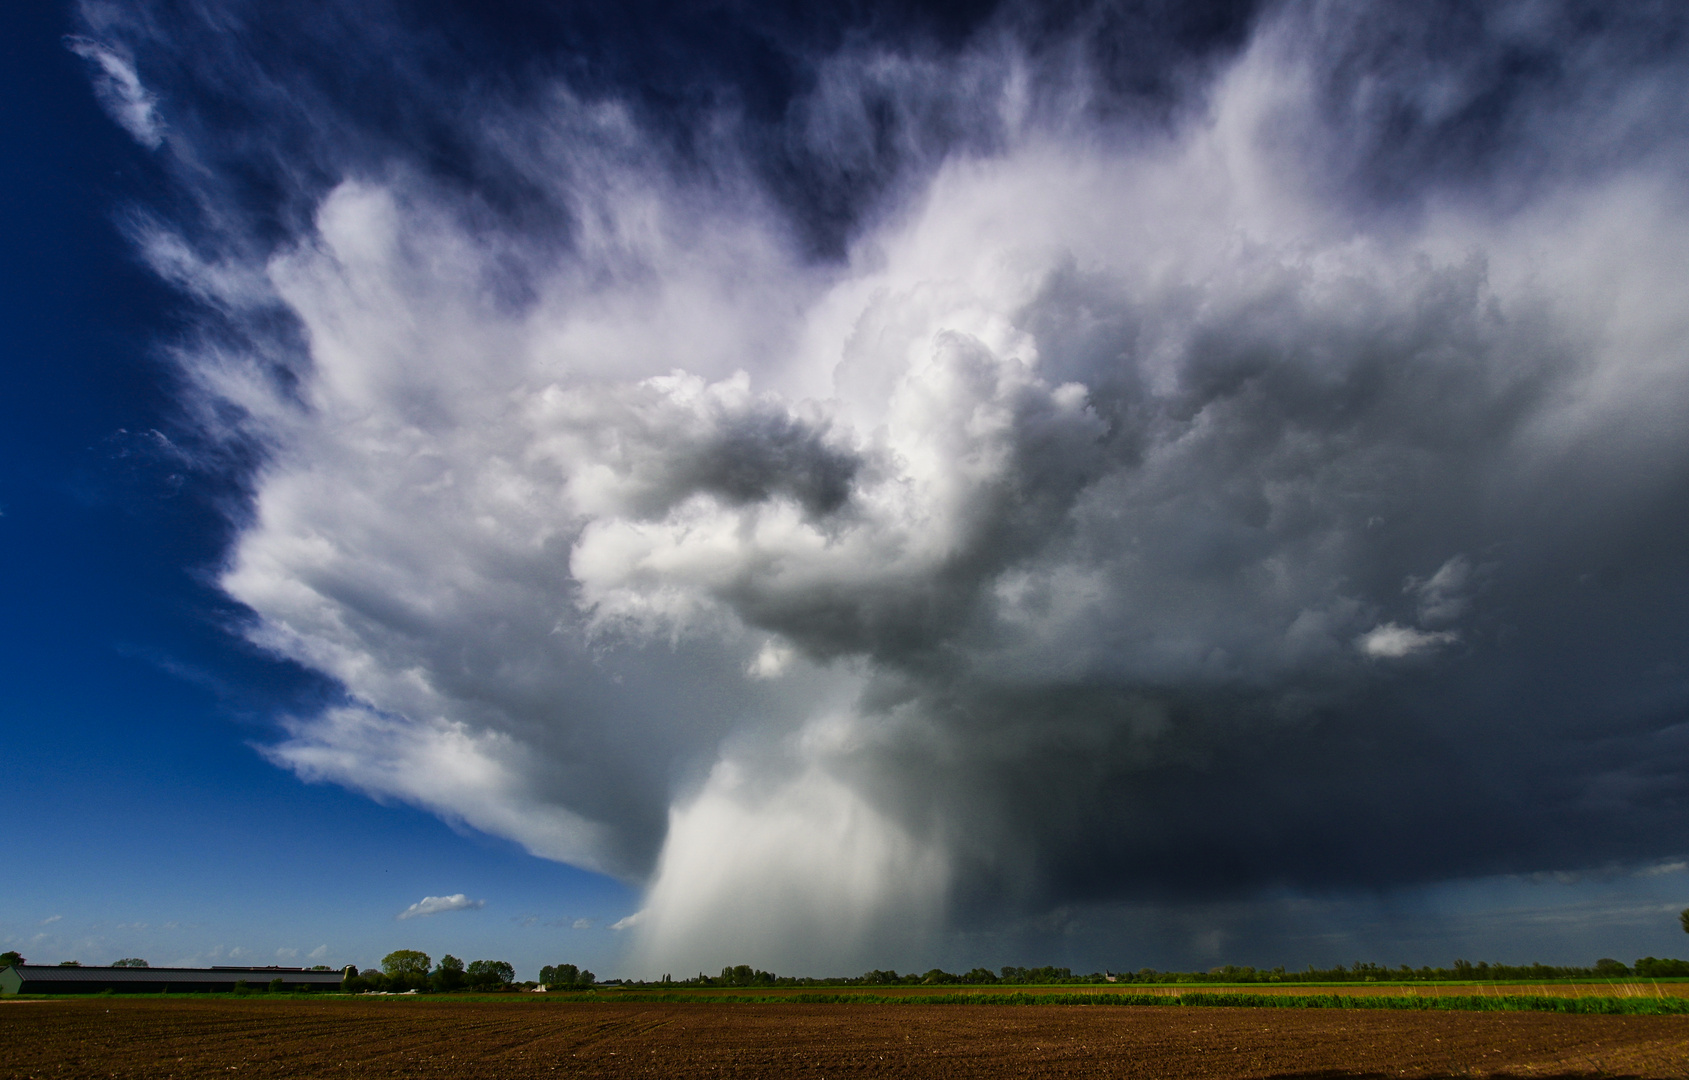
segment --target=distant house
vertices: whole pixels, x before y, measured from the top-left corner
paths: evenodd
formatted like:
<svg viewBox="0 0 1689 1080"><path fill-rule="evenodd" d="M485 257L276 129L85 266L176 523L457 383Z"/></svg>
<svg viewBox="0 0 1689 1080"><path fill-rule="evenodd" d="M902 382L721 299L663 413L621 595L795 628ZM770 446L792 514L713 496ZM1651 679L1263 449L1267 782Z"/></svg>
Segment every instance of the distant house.
<svg viewBox="0 0 1689 1080"><path fill-rule="evenodd" d="M22 964L0 969L0 994L91 994L109 990L119 993L183 993L232 992L240 981L256 991L265 988L275 979L281 979L285 989L339 990L343 978L340 971L316 971L293 967L225 967L197 968L75 967Z"/></svg>

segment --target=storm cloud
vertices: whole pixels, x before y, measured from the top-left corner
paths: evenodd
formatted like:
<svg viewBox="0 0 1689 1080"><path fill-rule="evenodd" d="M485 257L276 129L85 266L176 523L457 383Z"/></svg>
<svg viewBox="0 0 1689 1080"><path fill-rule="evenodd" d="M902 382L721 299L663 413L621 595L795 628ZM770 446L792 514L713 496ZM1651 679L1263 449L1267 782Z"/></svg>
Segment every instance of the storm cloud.
<svg viewBox="0 0 1689 1080"><path fill-rule="evenodd" d="M91 4L79 54L136 58L120 95L172 157L185 204L132 217L138 247L195 307L195 330L176 347L185 416L209 462L248 462L222 588L251 610L250 639L344 686L334 708L287 718L265 754L302 777L403 800L555 858L643 884L648 903L623 926L640 971L879 964L1081 905L1241 904L1251 897L1368 895L1490 876L1659 864L1689 849L1689 547L1689 207L1684 204L1685 17L1666 6L1301 4L1179 23L1090 9L1047 20L1010 8L953 23L810 29L735 16L715 58L685 53L686 25L656 34L683 58L649 83L621 75L639 47L620 37L516 57L444 47L404 18L336 16L339 62L306 48L323 26L243 6L119 16Z"/></svg>

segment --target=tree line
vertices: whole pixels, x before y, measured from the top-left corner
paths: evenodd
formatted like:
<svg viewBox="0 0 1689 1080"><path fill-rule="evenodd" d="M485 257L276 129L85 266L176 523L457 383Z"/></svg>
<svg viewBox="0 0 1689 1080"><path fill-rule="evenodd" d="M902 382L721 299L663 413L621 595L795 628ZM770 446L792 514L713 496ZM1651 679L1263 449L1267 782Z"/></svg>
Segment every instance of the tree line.
<svg viewBox="0 0 1689 1080"><path fill-rule="evenodd" d="M499 991L513 988L516 984L514 966L504 960L477 960L467 963L448 953L436 965L427 953L406 949L393 951L383 958L381 968L358 970L354 965L346 968L341 988L350 993L378 992L391 993L422 992L449 992L458 990ZM595 985L596 975L571 964L542 967L540 984L553 989L586 989Z"/></svg>
<svg viewBox="0 0 1689 1080"><path fill-rule="evenodd" d="M1689 961L1644 957L1629 965L1606 957L1589 966L1512 965L1456 959L1451 967L1390 967L1364 962L1327 968L1308 967L1299 971L1227 965L1201 972L1140 969L1136 971L1076 973L1066 967L1004 966L995 971L978 966L962 974L935 968L919 974L875 969L854 977L811 977L783 976L747 965L725 966L719 975L700 974L679 981L667 974L657 981L611 980L614 984L645 988L670 986L733 988L862 985L1013 985L1325 982L1540 981L1614 978L1632 976L1651 978L1689 977Z"/></svg>
<svg viewBox="0 0 1689 1080"><path fill-rule="evenodd" d="M1689 960L1642 957L1630 965L1606 957L1589 966L1512 965L1456 959L1451 967L1389 967L1367 962L1295 971L1226 965L1203 972L1163 971L1145 967L1136 971L1076 973L1069 968L1004 966L995 971L979 966L961 974L934 968L920 974L874 969L854 977L813 977L783 976L745 964L724 967L719 974L676 980L669 974L654 982L625 979L601 980L591 971L566 963L541 967L537 985L554 991L587 990L602 985L648 988L673 986L733 988L862 985L1021 985L1330 982L1543 981L1634 977L1651 978L1689 978ZM345 967L341 989L354 993L448 992L458 990L497 991L517 988L514 966L503 960L463 961L448 953L436 964L427 953L402 948L386 955L380 968ZM0 953L0 968L28 962L17 950ZM147 960L125 957L110 966L147 967ZM81 966L75 961L64 961L60 966ZM311 970L333 970L321 964Z"/></svg>

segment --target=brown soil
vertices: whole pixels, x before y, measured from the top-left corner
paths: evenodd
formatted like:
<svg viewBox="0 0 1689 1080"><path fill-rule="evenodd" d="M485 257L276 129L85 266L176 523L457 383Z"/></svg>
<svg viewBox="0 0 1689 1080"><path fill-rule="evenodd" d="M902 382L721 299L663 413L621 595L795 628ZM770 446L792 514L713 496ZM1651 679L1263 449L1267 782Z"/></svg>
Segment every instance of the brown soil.
<svg viewBox="0 0 1689 1080"><path fill-rule="evenodd" d="M1683 1078L1689 1075L1689 1017L1157 1007L593 1004L569 1004L530 999L508 1002L417 1000L280 1001L77 999L29 1009L0 1009L0 1077L136 1077L524 1078L531 1077L1108 1077L1181 1078L1530 1076Z"/></svg>
<svg viewBox="0 0 1689 1080"><path fill-rule="evenodd" d="M1689 982L1660 982L1645 980L1589 983L1473 982L1423 983L1174 983L935 985L869 985L725 988L701 989L689 987L675 989L700 998L746 996L759 997L812 994L857 994L898 997L962 994L982 995L1017 994L1074 994L1183 996L1201 993L1263 995L1419 996L1430 997L1457 996L1496 997L1531 996L1570 997L1689 997Z"/></svg>

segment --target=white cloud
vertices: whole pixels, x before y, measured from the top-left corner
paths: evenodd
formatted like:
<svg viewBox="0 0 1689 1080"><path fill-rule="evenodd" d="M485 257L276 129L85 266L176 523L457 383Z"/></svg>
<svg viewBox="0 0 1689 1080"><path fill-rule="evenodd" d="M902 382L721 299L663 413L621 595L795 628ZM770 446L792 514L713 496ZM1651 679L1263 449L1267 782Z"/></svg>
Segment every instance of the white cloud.
<svg viewBox="0 0 1689 1080"><path fill-rule="evenodd" d="M571 928L576 930L589 929L594 925L594 920L585 917L575 919L571 924Z"/></svg>
<svg viewBox="0 0 1689 1080"><path fill-rule="evenodd" d="M307 954L307 958L312 960L319 961L323 960L328 954L328 945L322 944L312 950Z"/></svg>
<svg viewBox="0 0 1689 1080"><path fill-rule="evenodd" d="M138 142L151 149L157 149L163 142L163 125L157 114L156 100L141 82L132 59L114 47L81 36L68 36L64 42L69 49L94 65L97 72L94 82L96 95L108 114Z"/></svg>
<svg viewBox="0 0 1689 1080"><path fill-rule="evenodd" d="M750 677L758 679L779 678L795 658L795 651L788 646L771 639L763 645L747 668L747 673Z"/></svg>
<svg viewBox="0 0 1689 1080"><path fill-rule="evenodd" d="M337 708L311 718L288 721L288 740L261 750L271 760L312 781L332 781L382 797L397 797L490 833L516 839L535 855L603 869L601 828L575 814L526 793L524 748L508 735L494 731L477 731L462 722L416 723L358 708Z"/></svg>
<svg viewBox="0 0 1689 1080"><path fill-rule="evenodd" d="M276 951L277 958L296 958L299 954L299 950L295 948L280 947Z"/></svg>
<svg viewBox="0 0 1689 1080"><path fill-rule="evenodd" d="M1430 651L1458 640L1458 635L1451 631L1425 631L1392 623L1380 624L1357 638L1357 648L1368 657L1383 659L1397 659Z"/></svg>
<svg viewBox="0 0 1689 1080"><path fill-rule="evenodd" d="M62 915L56 914L46 918L41 921L40 925L48 925L60 921L63 917Z"/></svg>
<svg viewBox="0 0 1689 1080"><path fill-rule="evenodd" d="M462 893L438 897L430 896L412 905L395 917L401 920L436 915L442 913L461 910L479 909L485 906L485 900L472 900Z"/></svg>

